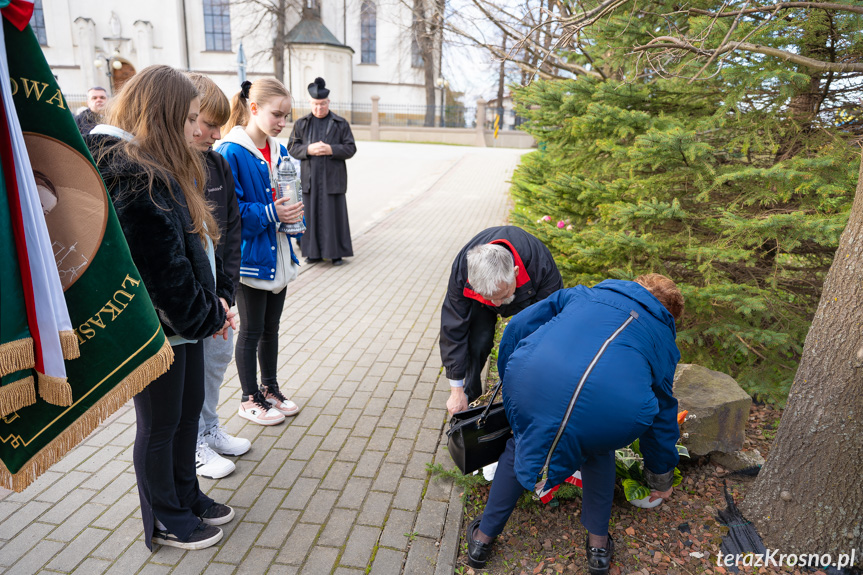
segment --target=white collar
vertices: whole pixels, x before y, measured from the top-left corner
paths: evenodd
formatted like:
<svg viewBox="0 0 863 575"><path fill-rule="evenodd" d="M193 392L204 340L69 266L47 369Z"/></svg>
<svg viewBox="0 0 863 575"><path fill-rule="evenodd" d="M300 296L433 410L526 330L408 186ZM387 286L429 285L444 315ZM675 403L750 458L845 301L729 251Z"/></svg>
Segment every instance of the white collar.
<svg viewBox="0 0 863 575"><path fill-rule="evenodd" d="M98 134L111 136L128 141L133 141L134 135L113 125L105 124L97 124L90 132L90 134Z"/></svg>

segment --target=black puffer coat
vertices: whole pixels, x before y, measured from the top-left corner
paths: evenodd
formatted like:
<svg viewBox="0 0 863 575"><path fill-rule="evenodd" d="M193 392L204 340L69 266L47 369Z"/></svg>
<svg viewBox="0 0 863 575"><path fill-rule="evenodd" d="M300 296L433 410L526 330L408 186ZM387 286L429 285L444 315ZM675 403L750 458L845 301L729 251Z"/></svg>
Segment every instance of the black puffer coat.
<svg viewBox="0 0 863 575"><path fill-rule="evenodd" d="M232 280L223 272L221 259L216 255L216 283L205 249L197 235L190 233L191 220L180 186L170 179L170 189L159 179L155 180L150 192L147 174L142 166L133 162L117 148L102 155L100 149L109 149L119 141L115 137L103 135L92 135L84 137L105 183L134 261L167 336L177 335L188 340L198 340L208 337L222 329L227 315L218 297L231 301L234 290Z"/></svg>
<svg viewBox="0 0 863 575"><path fill-rule="evenodd" d="M513 226L500 226L486 229L479 233L466 244L457 255L452 265L447 292L441 312L440 348L442 361L448 379L464 379L466 371L468 358L468 340L473 302L478 302L502 317L510 317L563 288L563 282L550 251L540 240L521 229ZM512 253L515 265L519 267L513 302L496 307L474 291L468 280L467 261L467 252L476 245L492 243L503 245Z"/></svg>

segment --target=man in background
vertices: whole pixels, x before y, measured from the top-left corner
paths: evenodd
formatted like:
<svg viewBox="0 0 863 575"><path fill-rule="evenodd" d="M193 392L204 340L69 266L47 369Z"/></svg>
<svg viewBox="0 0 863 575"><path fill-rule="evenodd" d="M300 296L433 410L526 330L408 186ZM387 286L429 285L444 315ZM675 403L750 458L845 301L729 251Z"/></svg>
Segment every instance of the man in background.
<svg viewBox="0 0 863 575"><path fill-rule="evenodd" d="M104 88L96 86L89 89L87 93L87 108L75 117L75 121L78 128L82 135L88 135L92 129L98 124L102 123L102 116L108 101L108 96L107 92Z"/></svg>
<svg viewBox="0 0 863 575"><path fill-rule="evenodd" d="M344 263L343 257L353 256L346 202L347 181L346 160L351 158L356 152L354 137L347 121L329 110L329 92L322 78L317 78L308 87L312 112L296 121L289 141L288 150L291 156L301 161L301 179L307 229L301 240L301 249L307 263L319 262L323 259L330 259L335 267Z"/></svg>

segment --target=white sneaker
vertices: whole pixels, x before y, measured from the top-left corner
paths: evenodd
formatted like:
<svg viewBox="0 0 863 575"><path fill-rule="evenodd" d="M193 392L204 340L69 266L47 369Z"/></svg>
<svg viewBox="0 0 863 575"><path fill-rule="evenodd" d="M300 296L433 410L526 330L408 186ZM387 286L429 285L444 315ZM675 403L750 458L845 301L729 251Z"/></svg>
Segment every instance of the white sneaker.
<svg viewBox="0 0 863 575"><path fill-rule="evenodd" d="M239 416L255 423L262 425L275 425L281 423L285 420L285 415L270 405L260 392L256 392L250 399L241 403L238 409Z"/></svg>
<svg viewBox="0 0 863 575"><path fill-rule="evenodd" d="M238 456L247 453L251 446L251 442L246 439L229 435L220 424L204 433L203 438L212 450L219 454L224 455Z"/></svg>
<svg viewBox="0 0 863 575"><path fill-rule="evenodd" d="M273 408L277 410L285 416L293 416L299 413L300 409L298 405L292 401L287 399L279 390L277 385L272 386L262 386L261 391L267 402L271 404Z"/></svg>
<svg viewBox="0 0 863 575"><path fill-rule="evenodd" d="M210 448L206 441L199 438L196 450L196 471L197 475L208 478L215 479L223 478L231 473L235 470L235 464L229 460L220 456Z"/></svg>

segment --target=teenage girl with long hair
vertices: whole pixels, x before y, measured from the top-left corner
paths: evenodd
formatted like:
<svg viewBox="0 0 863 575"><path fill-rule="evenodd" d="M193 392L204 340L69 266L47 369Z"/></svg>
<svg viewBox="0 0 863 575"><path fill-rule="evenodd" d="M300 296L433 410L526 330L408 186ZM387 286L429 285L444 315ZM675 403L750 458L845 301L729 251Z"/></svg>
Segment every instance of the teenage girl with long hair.
<svg viewBox="0 0 863 575"><path fill-rule="evenodd" d="M294 223L302 220L303 203L287 204L288 198L275 199L278 166L289 160L287 150L274 139L284 130L291 111L291 95L281 82L273 78L263 78L253 82L244 82L241 91L233 97L230 118L224 129L228 132L216 149L226 158L231 168L242 221L242 240L240 278L237 300L241 328L237 337L235 355L238 374L242 389L242 397L238 412L241 417L260 425L274 425L299 412L299 407L280 393L277 374L279 320L283 309L287 284L297 277L299 263L288 236L277 229L281 223ZM261 388L257 382L257 364L261 369Z"/></svg>
<svg viewBox="0 0 863 575"><path fill-rule="evenodd" d="M167 66L150 66L128 81L112 104L106 124L96 126L86 139L109 193L132 256L174 352L174 362L169 370L134 397L137 428L133 457L144 525L145 544L152 550L152 543L199 550L219 542L223 534L217 526L233 519L233 509L215 502L200 491L195 470L195 451L204 387L202 339L222 333L231 324L220 297L229 301L233 283L222 271L212 245L219 237L219 229L204 196L206 174L199 154L190 147L198 130L199 97L192 83L180 72Z"/></svg>

